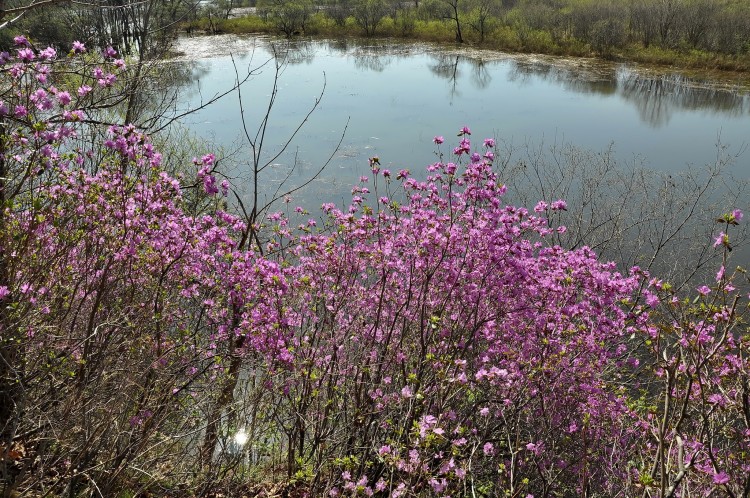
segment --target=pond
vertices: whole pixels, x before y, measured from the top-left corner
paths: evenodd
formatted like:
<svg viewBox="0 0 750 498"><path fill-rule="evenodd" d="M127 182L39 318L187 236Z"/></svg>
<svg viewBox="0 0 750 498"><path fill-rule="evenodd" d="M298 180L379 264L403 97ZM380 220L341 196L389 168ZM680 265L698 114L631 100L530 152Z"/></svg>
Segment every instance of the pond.
<svg viewBox="0 0 750 498"><path fill-rule="evenodd" d="M529 161L529 151L571 147L586 151L585 158L605 157L626 170L636 167L672 175L689 168L700 170L716 162L719 153L733 157L728 172L741 180L750 178L750 152L744 152L750 142L750 90L730 79L706 81L670 72L594 60L508 54L467 48L376 40L296 40L292 42L259 36L223 36L179 39L177 50L183 54L174 62L190 66L193 80L183 95L181 105L193 108L232 86L237 75L254 74L243 86L240 100L235 92L184 118L183 124L195 133L235 151L234 162L240 164L234 184L248 186L247 166L241 166L249 151L242 147L242 111L249 134L254 135L267 108L275 79L274 53L284 61L277 79L278 91L266 132L264 160L272 160L273 167L265 170L263 192L268 200L284 180L289 188L306 183L331 158L325 170L294 197L294 202L314 211L324 202L346 203L352 184L368 172L368 158L378 156L383 167L395 170L408 167L414 174L436 159L433 136L447 137L441 151L448 154L457 140L456 133L464 124L470 126L478 146L484 137L496 137L501 143L500 155L519 150L526 152L510 159ZM284 154L274 157L320 97L320 102ZM747 190L735 186L731 201L734 207L749 208ZM645 195L652 202L661 195L656 189ZM648 178L642 176L638 188L649 189ZM614 195L629 195L627 186ZM578 186L566 191L568 200Z"/></svg>
<svg viewBox="0 0 750 498"><path fill-rule="evenodd" d="M279 147L297 126L322 92L322 100L286 154L277 160L280 167L297 158L299 175L310 174L331 155L346 126L343 142L324 175L330 183L350 185L366 168L368 158L377 154L385 167L407 167L416 171L434 159L433 135L446 135L448 145L461 125L471 126L475 139L494 136L512 144L567 142L596 151L612 147L617 158L625 163L635 161L656 170L675 171L715 161L718 141L739 154L750 141L750 92L728 81L706 83L670 73L655 74L601 61L507 54L477 50L460 50L425 44L406 44L380 40L302 41L290 43L263 37L216 36L179 39L177 50L185 54L178 62L193 65L193 84L183 98L184 106L194 106L233 85L236 67L241 76L254 69L258 71L242 89L246 124L254 131L265 110L274 80L273 49L284 55L286 61L278 81L278 94L271 116L267 136L268 153ZM228 146L238 142L241 131L240 105L235 93L186 118L184 123L196 133ZM740 155L737 165L749 167L750 155Z"/></svg>

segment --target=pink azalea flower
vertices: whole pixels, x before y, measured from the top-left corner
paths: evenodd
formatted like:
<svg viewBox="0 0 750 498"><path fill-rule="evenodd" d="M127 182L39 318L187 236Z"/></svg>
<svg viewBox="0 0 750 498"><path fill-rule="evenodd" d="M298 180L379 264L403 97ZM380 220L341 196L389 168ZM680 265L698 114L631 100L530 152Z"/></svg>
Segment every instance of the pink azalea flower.
<svg viewBox="0 0 750 498"><path fill-rule="evenodd" d="M29 48L26 48L18 50L18 58L24 62L31 62L34 58L35 60L35 55L33 51Z"/></svg>
<svg viewBox="0 0 750 498"><path fill-rule="evenodd" d="M727 234L722 231L719 234L716 238L713 245L715 247L722 245L728 245L728 238Z"/></svg>
<svg viewBox="0 0 750 498"><path fill-rule="evenodd" d="M550 204L550 208L554 210L567 210L567 205L566 201L562 200L556 200L558 201L554 201Z"/></svg>
<svg viewBox="0 0 750 498"><path fill-rule="evenodd" d="M60 105L64 106L69 104L71 102L71 98L70 94L66 91L57 94L57 98L60 104Z"/></svg>
<svg viewBox="0 0 750 498"><path fill-rule="evenodd" d="M728 474L726 472L722 471L713 475L713 480L714 484L720 485L728 483L730 479Z"/></svg>
<svg viewBox="0 0 750 498"><path fill-rule="evenodd" d="M56 58L57 54L55 49L52 47L48 47L39 52L40 59L41 58L45 60L50 60Z"/></svg>

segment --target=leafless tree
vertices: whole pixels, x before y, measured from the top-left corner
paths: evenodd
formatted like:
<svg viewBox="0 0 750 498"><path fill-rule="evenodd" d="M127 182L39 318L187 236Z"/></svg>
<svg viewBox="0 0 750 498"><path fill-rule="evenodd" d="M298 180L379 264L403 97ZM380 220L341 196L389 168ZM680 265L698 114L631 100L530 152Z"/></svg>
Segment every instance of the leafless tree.
<svg viewBox="0 0 750 498"><path fill-rule="evenodd" d="M267 151L267 135L272 118L272 111L279 92L280 77L286 64L286 54L283 48L272 47L274 58L268 63L273 64L274 75L270 96L264 112L253 128L250 122L244 102L241 85L236 85L244 138L249 149L249 157L245 165L249 173L250 195L248 206L239 191L234 193L238 209L246 221L246 228L238 245L239 249L253 248L263 254L265 250L263 240L263 220L270 207L282 199L303 189L319 176L336 154L346 131L345 126L338 143L327 160L301 184L292 186L289 182L291 174L297 166L296 157L285 178L268 194L263 177L282 155L292 146L294 139L320 104L325 88L325 83L318 96L294 129L281 146L271 151ZM200 449L202 463L209 473L216 473L220 467L216 467L214 457L223 427L237 425L238 407L247 405L247 396L262 396L258 375L263 375L240 353L246 336L236 338L229 338L225 344L226 354L230 361L227 374L217 390L206 416L206 425ZM251 433L255 433L267 416L258 412L258 406L254 405L254 411L249 424ZM235 64L236 83L245 79ZM293 473L294 465L293 458L288 471ZM247 384L249 377L251 384Z"/></svg>

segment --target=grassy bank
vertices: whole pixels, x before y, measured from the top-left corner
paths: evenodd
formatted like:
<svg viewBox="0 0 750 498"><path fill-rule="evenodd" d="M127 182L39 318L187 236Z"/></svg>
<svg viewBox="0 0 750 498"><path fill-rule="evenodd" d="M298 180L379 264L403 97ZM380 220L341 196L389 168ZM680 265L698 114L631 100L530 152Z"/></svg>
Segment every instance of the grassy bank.
<svg viewBox="0 0 750 498"><path fill-rule="evenodd" d="M664 48L653 45L646 47L637 42L627 43L622 46L596 49L591 44L571 36L554 36L550 31L529 29L521 26L497 25L485 31L482 36L467 25L462 35L464 45L500 51L582 57L597 57L608 60L625 61L697 71L707 71L736 72L741 80L750 79L750 54L730 55L701 50L684 48ZM456 43L455 26L453 20L425 20L402 14L394 17L386 16L369 32L370 36L389 37L416 41L446 43ZM244 17L228 19L213 19L203 18L184 25L185 30L190 33L273 34L284 35L283 29L279 28L278 21L266 16L250 15ZM323 13L318 12L308 17L303 26L291 33L292 37L302 34L315 37L337 38L367 36L368 32L352 15L338 22Z"/></svg>

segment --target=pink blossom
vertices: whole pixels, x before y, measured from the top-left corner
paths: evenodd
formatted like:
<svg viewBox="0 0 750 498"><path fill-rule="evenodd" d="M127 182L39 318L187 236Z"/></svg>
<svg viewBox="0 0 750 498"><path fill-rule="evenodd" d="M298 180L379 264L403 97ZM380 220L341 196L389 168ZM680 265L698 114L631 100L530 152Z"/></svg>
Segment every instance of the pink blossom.
<svg viewBox="0 0 750 498"><path fill-rule="evenodd" d="M39 52L39 55L41 59L46 60L51 60L56 58L57 54L56 50L52 47L47 47Z"/></svg>
<svg viewBox="0 0 750 498"><path fill-rule="evenodd" d="M549 205L547 203L543 201L539 201L534 208L534 211L538 213L542 213L546 211Z"/></svg>
<svg viewBox="0 0 750 498"><path fill-rule="evenodd" d="M35 59L35 55L33 50L29 48L26 48L18 50L18 58L23 61L26 62L30 62Z"/></svg>
<svg viewBox="0 0 750 498"><path fill-rule="evenodd" d="M567 205L566 201L562 200L556 200L558 201L554 201L550 204L550 208L553 210L567 210Z"/></svg>
<svg viewBox="0 0 750 498"><path fill-rule="evenodd" d="M70 95L67 91L63 91L58 93L57 96L58 102L59 100L60 105L64 106L68 105L71 101L71 99Z"/></svg>
<svg viewBox="0 0 750 498"><path fill-rule="evenodd" d="M660 301L657 295L649 291L644 291L645 300L647 305L652 308L656 307L659 303Z"/></svg>
<svg viewBox="0 0 750 498"><path fill-rule="evenodd" d="M713 475L713 480L714 484L719 485L725 484L729 482L730 481L730 477L729 476L726 472L722 471Z"/></svg>
<svg viewBox="0 0 750 498"><path fill-rule="evenodd" d="M719 282L724 279L725 273L725 269L724 265L721 265L717 273L715 278L717 282Z"/></svg>
<svg viewBox="0 0 750 498"><path fill-rule="evenodd" d="M720 245L728 246L729 239L728 238L727 234L722 231L719 234L716 238L714 242L713 246L716 247Z"/></svg>

